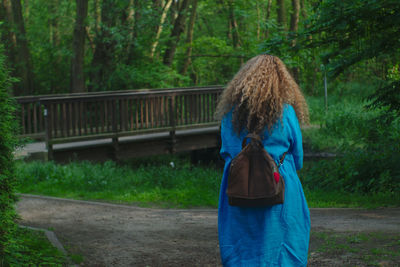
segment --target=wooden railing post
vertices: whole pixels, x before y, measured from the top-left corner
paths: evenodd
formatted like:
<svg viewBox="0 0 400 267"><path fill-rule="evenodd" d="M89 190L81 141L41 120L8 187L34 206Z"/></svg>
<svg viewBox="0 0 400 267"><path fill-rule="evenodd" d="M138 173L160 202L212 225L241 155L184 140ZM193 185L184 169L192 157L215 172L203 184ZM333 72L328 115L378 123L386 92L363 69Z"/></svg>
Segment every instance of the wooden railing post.
<svg viewBox="0 0 400 267"><path fill-rule="evenodd" d="M48 160L53 160L53 145L51 140L52 138L52 115L50 111L49 105L46 103L45 102L44 108L43 115L45 119L45 138L46 146L47 150Z"/></svg>
<svg viewBox="0 0 400 267"><path fill-rule="evenodd" d="M171 128L169 135L170 133L170 153L174 154L176 151L176 142L177 144L175 128L176 128L176 107L175 94L173 94L168 98L169 104L169 108L170 126L172 129Z"/></svg>
<svg viewBox="0 0 400 267"><path fill-rule="evenodd" d="M118 161L119 146L118 139L118 125L117 116L118 112L116 103L117 101L117 99L113 99L112 102L112 107L111 111L112 115L112 128L113 132L112 143L113 151L112 156L113 160Z"/></svg>

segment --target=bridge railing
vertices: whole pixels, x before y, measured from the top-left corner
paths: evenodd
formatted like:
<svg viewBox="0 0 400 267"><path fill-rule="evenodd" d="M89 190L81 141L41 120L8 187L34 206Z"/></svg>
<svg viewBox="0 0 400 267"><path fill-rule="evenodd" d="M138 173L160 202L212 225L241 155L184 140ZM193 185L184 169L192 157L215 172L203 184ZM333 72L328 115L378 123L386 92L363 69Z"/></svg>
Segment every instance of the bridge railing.
<svg viewBox="0 0 400 267"><path fill-rule="evenodd" d="M201 88L185 88L110 92L52 96L28 97L16 99L21 105L20 113L22 134L30 136L40 135L45 137L47 147L51 158L53 144L108 138L113 138L113 144L117 147L118 137L157 132L169 132L173 143L176 130L217 125L214 116L217 100L223 89L222 87L203 87Z"/></svg>
<svg viewBox="0 0 400 267"><path fill-rule="evenodd" d="M19 105L17 112L17 117L20 123L20 136L44 140L46 136L46 121L44 104L48 103L47 114L53 118L49 125L52 129L51 136L55 139L74 137L81 139L85 136L95 135L119 132L120 135L143 131L157 131L161 128L171 127L173 122L175 127L185 127L212 122L213 115L217 98L222 90L220 86L196 87L165 89L155 89L99 92L33 96L17 97L16 100ZM117 121L115 130L111 122L114 117ZM173 120L169 120L171 111L174 112ZM171 98L172 111L168 107ZM57 140L62 143L68 140ZM112 108L116 109L114 114Z"/></svg>

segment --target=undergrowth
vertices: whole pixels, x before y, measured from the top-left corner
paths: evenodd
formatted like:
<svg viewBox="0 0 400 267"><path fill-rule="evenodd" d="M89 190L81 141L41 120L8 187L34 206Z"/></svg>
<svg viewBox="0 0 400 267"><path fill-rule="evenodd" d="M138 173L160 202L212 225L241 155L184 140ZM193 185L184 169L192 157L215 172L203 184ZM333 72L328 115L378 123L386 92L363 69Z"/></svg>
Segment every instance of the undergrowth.
<svg viewBox="0 0 400 267"><path fill-rule="evenodd" d="M65 266L67 261L66 257L56 248L50 243L45 235L42 231L36 231L23 228L16 228L16 230L13 234L13 238L9 245L8 250L3 263L0 260L0 266L13 266L17 267L26 266Z"/></svg>
<svg viewBox="0 0 400 267"><path fill-rule="evenodd" d="M217 203L222 172L213 167L191 166L187 160L169 156L161 160L150 163L151 159L136 161L136 165L132 163L117 164L111 161L103 163L73 162L67 165L59 165L52 162L37 162L25 163L20 161L17 165L18 191L22 193L44 194L46 195L82 199L103 200L115 202L134 203L145 205L154 205L165 207L177 207L181 208L194 207L216 207Z"/></svg>

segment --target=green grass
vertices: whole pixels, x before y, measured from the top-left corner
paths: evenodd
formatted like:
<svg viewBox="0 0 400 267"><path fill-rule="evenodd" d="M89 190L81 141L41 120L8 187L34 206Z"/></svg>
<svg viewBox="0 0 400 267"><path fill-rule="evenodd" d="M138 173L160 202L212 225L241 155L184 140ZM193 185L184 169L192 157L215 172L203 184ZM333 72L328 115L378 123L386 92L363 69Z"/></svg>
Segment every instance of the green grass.
<svg viewBox="0 0 400 267"><path fill-rule="evenodd" d="M317 231L311 231L311 248L309 257L312 262L313 257L322 258L337 264L338 259L346 263L346 266L396 266L400 260L400 235L398 234L379 232L357 232L353 233L349 232Z"/></svg>
<svg viewBox="0 0 400 267"><path fill-rule="evenodd" d="M11 241L10 247L5 257L4 261L3 263L0 257L0 266L13 266L17 267L28 266L66 266L67 260L63 254L49 242L43 231L38 231L22 228L17 228Z"/></svg>
<svg viewBox="0 0 400 267"><path fill-rule="evenodd" d="M52 162L43 163L39 162L26 163L22 162L17 162L18 192L23 193L42 194L52 196L90 200L101 200L119 203L132 203L144 206L153 206L185 208L194 207L217 207L220 182L221 181L222 171L210 166L206 167L190 166L189 162L176 157L163 157L165 158L148 164L143 161L138 165L126 164L119 165L110 161L103 164L95 164L87 162L73 162L67 165L59 165ZM174 168L169 164L174 161Z"/></svg>
<svg viewBox="0 0 400 267"><path fill-rule="evenodd" d="M395 194L389 193L363 194L359 193L339 192L334 191L330 192L325 190L309 190L306 188L304 189L308 205L311 208L329 208L333 207L338 208L359 208L361 207L370 209L384 207L400 207L400 196Z"/></svg>
<svg viewBox="0 0 400 267"><path fill-rule="evenodd" d="M32 162L28 163L22 162L17 162L18 192L23 193L38 194L52 196L88 200L97 200L118 203L125 203L149 207L180 208L207 207L216 208L218 204L219 191L222 174L222 170L211 166L190 166L188 159L175 156L171 157L162 156L142 159L119 165L113 162L107 162L102 164L85 162L75 162L65 165L60 165L53 162ZM305 177L310 176L310 168L306 168L299 174L303 181L304 190L310 207L359 207L372 208L379 207L400 206L400 197L395 194L386 193L372 194L351 193L318 189L310 189ZM175 167L171 167L170 161L174 162Z"/></svg>

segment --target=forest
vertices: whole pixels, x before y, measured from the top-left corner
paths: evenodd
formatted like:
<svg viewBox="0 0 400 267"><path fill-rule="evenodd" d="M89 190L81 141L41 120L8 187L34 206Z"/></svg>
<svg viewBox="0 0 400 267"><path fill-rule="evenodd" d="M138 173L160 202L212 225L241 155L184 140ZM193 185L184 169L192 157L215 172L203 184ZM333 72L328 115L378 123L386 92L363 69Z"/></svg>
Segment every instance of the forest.
<svg viewBox="0 0 400 267"><path fill-rule="evenodd" d="M173 207L216 206L219 183L209 177L220 176L219 170L188 167L184 159L176 158L184 167L179 172L163 166L162 172L165 179L177 176L175 180L152 181L160 169L156 164L148 173L141 166L147 159L138 160L138 170L119 169L113 162L101 166L75 162L68 166L59 166L52 162L44 164L14 162L12 152L16 144L15 133L17 126L12 116L16 108L12 98L23 96L140 89L219 85L226 85L244 62L256 55L264 53L278 56L283 60L306 96L310 111L312 128L303 132L305 149L315 152L331 152L338 156L334 159L307 163L299 174L311 207L363 207L400 206L400 69L400 1L392 0L192 0L1 0L0 5L0 218L5 219L0 222L0 261L20 263L27 259L9 251L22 249L22 243L7 241L15 239L15 191L26 193L37 192L51 195L59 177L70 177L70 184L63 184L59 191L69 196L86 195L88 199L95 198L102 189L102 184L120 180L113 200L120 198L130 182L137 183L139 190L147 190L150 184L167 184L168 189L180 191L181 199L171 200L172 190L154 197L146 192L146 202L170 203ZM193 174L201 178L204 189L201 202L186 202L197 189ZM105 179L75 190L85 190L73 192L73 184L81 184L86 179ZM178 189L193 180L193 187L186 195ZM169 159L157 159L157 164L169 164ZM111 179L102 173L114 173L118 179ZM145 179L137 181L136 173L141 173ZM38 179L52 185L37 183Z"/></svg>

